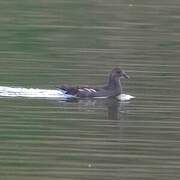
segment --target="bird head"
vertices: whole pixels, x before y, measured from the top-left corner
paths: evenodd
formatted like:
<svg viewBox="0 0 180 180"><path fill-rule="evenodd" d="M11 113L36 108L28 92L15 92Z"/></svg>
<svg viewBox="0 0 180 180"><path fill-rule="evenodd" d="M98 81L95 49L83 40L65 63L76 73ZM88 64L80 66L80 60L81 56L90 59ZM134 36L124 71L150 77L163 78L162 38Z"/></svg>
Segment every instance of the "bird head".
<svg viewBox="0 0 180 180"><path fill-rule="evenodd" d="M111 72L111 77L118 78L124 78L128 79L129 77L125 71L119 68L113 68Z"/></svg>

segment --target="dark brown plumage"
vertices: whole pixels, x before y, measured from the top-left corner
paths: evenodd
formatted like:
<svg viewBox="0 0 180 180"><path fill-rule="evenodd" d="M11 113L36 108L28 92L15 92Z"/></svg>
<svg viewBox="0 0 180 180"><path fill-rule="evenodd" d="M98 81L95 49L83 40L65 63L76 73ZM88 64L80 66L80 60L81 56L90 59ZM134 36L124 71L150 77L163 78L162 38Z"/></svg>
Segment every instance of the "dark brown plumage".
<svg viewBox="0 0 180 180"><path fill-rule="evenodd" d="M120 78L124 77L125 78L129 78L127 74L122 70L119 68L115 68L110 72L107 85L100 87L81 86L68 86L64 85L58 86L58 89L64 91L66 95L67 94L82 98L87 97L114 97L120 95L122 92L122 88L120 80Z"/></svg>

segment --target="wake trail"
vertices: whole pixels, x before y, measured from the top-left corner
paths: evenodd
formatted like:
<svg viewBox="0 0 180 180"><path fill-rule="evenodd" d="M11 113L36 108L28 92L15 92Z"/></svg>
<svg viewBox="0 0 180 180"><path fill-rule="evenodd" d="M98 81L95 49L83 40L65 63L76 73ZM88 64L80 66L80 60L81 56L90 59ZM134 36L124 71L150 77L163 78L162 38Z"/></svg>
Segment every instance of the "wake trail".
<svg viewBox="0 0 180 180"><path fill-rule="evenodd" d="M29 88L11 87L4 86L0 86L0 96L3 97L21 97L38 98L58 98L64 100L68 99L69 98L75 98L74 96L65 94L64 91L59 90L47 89ZM120 100L124 101L129 100L135 97L132 96L127 94L122 94L117 98Z"/></svg>
<svg viewBox="0 0 180 180"><path fill-rule="evenodd" d="M31 88L9 87L4 86L0 86L0 96L9 97L24 97L41 98L66 98L70 97L69 95L65 94L61 91L57 90L45 89Z"/></svg>

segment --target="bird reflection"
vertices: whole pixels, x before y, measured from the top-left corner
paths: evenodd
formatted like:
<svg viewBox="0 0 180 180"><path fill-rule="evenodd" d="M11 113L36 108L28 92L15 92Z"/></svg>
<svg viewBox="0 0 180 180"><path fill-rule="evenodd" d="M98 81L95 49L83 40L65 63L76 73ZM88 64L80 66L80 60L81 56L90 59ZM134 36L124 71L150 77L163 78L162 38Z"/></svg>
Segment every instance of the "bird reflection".
<svg viewBox="0 0 180 180"><path fill-rule="evenodd" d="M107 103L107 107L108 119L113 120L115 120L120 119L119 115L120 117L121 106L121 102L115 99L110 99L112 100L108 100Z"/></svg>
<svg viewBox="0 0 180 180"><path fill-rule="evenodd" d="M98 110L100 109L105 110L107 118L107 119L112 120L116 120L121 119L121 113L125 104L127 104L127 102L124 102L114 98L109 98L105 99L83 99L77 100L79 99L73 99L66 101L74 104L81 110L83 109L83 111Z"/></svg>

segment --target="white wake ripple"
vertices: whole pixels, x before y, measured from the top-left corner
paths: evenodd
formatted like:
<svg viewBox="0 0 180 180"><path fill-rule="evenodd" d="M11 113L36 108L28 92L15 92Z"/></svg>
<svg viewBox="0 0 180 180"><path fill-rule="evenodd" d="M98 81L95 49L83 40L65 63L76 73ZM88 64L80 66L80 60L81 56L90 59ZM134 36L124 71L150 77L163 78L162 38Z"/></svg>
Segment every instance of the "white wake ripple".
<svg viewBox="0 0 180 180"><path fill-rule="evenodd" d="M11 97L24 97L41 98L68 98L73 97L63 93L62 91L56 90L39 89L29 88L20 88L12 87L0 86L0 96Z"/></svg>
<svg viewBox="0 0 180 180"><path fill-rule="evenodd" d="M26 88L8 87L4 86L0 86L0 96L5 97L22 97L39 98L54 98L65 99L72 98L75 96L68 95L66 94L62 91L58 90L44 89ZM125 94L121 94L118 98L119 100L126 101L131 99L134 98L133 96Z"/></svg>

